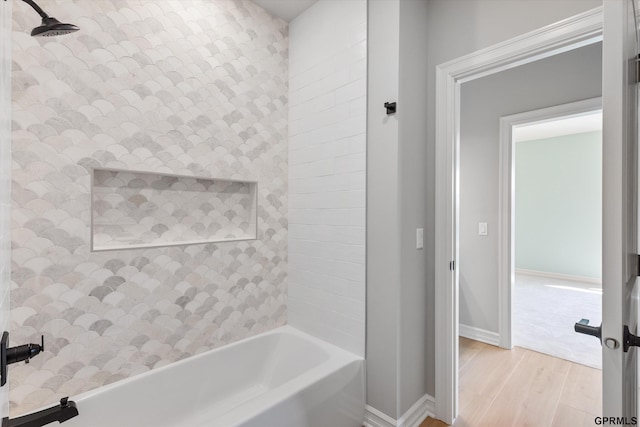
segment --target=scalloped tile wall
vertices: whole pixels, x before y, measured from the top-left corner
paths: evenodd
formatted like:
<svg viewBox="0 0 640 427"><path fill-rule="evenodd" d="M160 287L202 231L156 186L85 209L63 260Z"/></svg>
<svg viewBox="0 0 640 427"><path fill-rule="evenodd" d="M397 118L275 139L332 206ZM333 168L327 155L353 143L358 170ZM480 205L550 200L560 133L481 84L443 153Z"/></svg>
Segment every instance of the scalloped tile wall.
<svg viewBox="0 0 640 427"><path fill-rule="evenodd" d="M40 20L26 4L15 2L13 13L12 223L11 344L37 342L40 332L45 335L46 351L29 363L10 366L10 407L13 415L122 379L287 323L287 190L288 26L248 1L61 0L44 2L43 7L54 16L79 25L82 31L64 37L36 39L28 35ZM258 239L254 241L101 252L90 252L90 173L91 167L127 169L185 175L258 181Z"/></svg>

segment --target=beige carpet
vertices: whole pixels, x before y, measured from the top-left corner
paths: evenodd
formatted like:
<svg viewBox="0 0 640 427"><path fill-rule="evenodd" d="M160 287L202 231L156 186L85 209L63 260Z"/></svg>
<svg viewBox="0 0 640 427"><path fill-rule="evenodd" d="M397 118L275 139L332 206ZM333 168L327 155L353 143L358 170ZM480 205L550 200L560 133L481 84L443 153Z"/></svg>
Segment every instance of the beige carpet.
<svg viewBox="0 0 640 427"><path fill-rule="evenodd" d="M599 326L601 322L601 290L599 285L518 274L515 279L513 306L513 329L514 345L522 347L589 366L601 369L601 347L597 338L576 333L573 328L575 323L582 318L590 319L590 325Z"/></svg>

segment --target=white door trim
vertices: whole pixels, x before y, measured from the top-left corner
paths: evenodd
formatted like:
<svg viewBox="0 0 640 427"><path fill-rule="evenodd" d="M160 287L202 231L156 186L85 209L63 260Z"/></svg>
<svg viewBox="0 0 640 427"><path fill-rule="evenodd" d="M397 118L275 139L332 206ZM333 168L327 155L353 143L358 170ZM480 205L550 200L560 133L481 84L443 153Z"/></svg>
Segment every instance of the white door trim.
<svg viewBox="0 0 640 427"><path fill-rule="evenodd" d="M514 207L515 191L515 165L512 135L514 127L525 124L539 123L553 120L563 117L579 116L602 109L602 98L598 97L551 107L500 117L499 168L499 206L498 255L499 321L499 347L510 349L513 347L512 314L512 290L515 271L515 211Z"/></svg>
<svg viewBox="0 0 640 427"><path fill-rule="evenodd" d="M458 412L458 268L450 269L450 262L458 259L457 205L458 199L460 96L460 84L478 78L600 41L602 37L602 6L442 64L436 67L436 133L435 268L435 367L436 417L450 424L453 422Z"/></svg>
<svg viewBox="0 0 640 427"><path fill-rule="evenodd" d="M10 311L11 255L11 175L12 165L11 144L12 140L11 129L12 102L11 87L12 39L12 1L4 2L0 5L0 312L4 314L0 318L0 331L10 330L9 315ZM1 387L0 392L0 418L9 417L9 387Z"/></svg>

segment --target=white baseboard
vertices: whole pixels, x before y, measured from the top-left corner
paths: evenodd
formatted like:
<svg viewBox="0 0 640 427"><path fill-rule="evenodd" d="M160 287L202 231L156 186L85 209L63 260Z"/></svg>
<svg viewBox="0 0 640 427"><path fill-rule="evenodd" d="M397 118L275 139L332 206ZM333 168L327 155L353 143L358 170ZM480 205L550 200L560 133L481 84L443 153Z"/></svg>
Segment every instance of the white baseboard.
<svg viewBox="0 0 640 427"><path fill-rule="evenodd" d="M601 279L597 278L588 277L573 275L569 275L560 273L537 271L538 270L519 269L515 269L515 274L521 274L562 280L566 280L601 285Z"/></svg>
<svg viewBox="0 0 640 427"><path fill-rule="evenodd" d="M397 421L378 410L366 404L365 411L364 427L397 427Z"/></svg>
<svg viewBox="0 0 640 427"><path fill-rule="evenodd" d="M434 416L435 410L435 399L431 396L426 394L408 409L398 421L398 427L419 427L427 416Z"/></svg>
<svg viewBox="0 0 640 427"><path fill-rule="evenodd" d="M435 410L435 399L431 396L426 394L421 398L397 420L366 404L365 413L365 418L364 425L367 427L419 427L422 422L429 416L434 416Z"/></svg>
<svg viewBox="0 0 640 427"><path fill-rule="evenodd" d="M459 324L459 335L466 338L496 346L500 346L500 337L498 333L474 327L462 324Z"/></svg>

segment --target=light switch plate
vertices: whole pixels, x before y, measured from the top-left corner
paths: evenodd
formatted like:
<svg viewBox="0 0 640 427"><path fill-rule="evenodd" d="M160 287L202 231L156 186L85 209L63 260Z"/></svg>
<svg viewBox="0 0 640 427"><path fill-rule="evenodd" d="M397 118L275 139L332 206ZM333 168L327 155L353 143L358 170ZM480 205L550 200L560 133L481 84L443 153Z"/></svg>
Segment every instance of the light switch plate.
<svg viewBox="0 0 640 427"><path fill-rule="evenodd" d="M488 224L486 223L482 223L481 221L478 226L478 231L479 235L484 236L488 235Z"/></svg>
<svg viewBox="0 0 640 427"><path fill-rule="evenodd" d="M424 247L423 230L422 228L418 228L417 230L416 228L416 249L423 249Z"/></svg>

